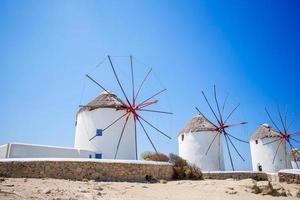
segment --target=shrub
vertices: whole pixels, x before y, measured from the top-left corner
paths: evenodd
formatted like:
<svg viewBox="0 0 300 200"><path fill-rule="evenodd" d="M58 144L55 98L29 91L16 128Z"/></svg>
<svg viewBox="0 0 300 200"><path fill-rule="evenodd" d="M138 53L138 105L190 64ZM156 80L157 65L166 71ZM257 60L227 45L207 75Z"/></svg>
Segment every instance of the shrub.
<svg viewBox="0 0 300 200"><path fill-rule="evenodd" d="M171 153L169 156L170 160L170 161L174 166L173 165L174 173L174 179L185 179L202 180L203 178L203 176L200 168L192 164L190 164L184 159L177 155Z"/></svg>
<svg viewBox="0 0 300 200"><path fill-rule="evenodd" d="M185 177L184 171L185 171L184 169L187 165L187 161L176 155L171 153L169 156L170 160L170 161L174 166L173 165L174 173L174 178L177 179L184 179Z"/></svg>
<svg viewBox="0 0 300 200"><path fill-rule="evenodd" d="M149 152L145 152L141 154L141 156L143 160L154 161L158 161L167 162L169 161L169 157L162 153L154 152L155 153Z"/></svg>
<svg viewBox="0 0 300 200"><path fill-rule="evenodd" d="M166 155L162 153L157 153L159 152L151 154L151 160L156 161L168 162L169 161L169 157Z"/></svg>
<svg viewBox="0 0 300 200"><path fill-rule="evenodd" d="M141 158L144 160L150 161L151 159L151 152L144 152L141 154Z"/></svg>
<svg viewBox="0 0 300 200"><path fill-rule="evenodd" d="M197 180L201 180L203 179L203 175L201 169L195 165L193 164L188 164L188 165L185 170L185 174L187 179Z"/></svg>
<svg viewBox="0 0 300 200"><path fill-rule="evenodd" d="M186 160L175 154L169 154L169 157L164 154L156 152L145 152L141 154L141 158L144 160L152 161L156 161L169 162L173 164L174 176L175 177L172 178L181 180L183 179L200 180L204 179L200 168L193 164L189 164Z"/></svg>

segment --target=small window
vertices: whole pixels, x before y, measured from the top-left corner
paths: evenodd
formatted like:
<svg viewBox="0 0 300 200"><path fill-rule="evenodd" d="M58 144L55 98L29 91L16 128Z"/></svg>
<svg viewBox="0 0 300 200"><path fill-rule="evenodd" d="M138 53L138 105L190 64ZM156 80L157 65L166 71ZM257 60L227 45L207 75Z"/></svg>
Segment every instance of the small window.
<svg viewBox="0 0 300 200"><path fill-rule="evenodd" d="M100 153L96 153L95 156L96 159L102 159L102 154Z"/></svg>
<svg viewBox="0 0 300 200"><path fill-rule="evenodd" d="M255 143L258 144L258 140L255 140Z"/></svg>
<svg viewBox="0 0 300 200"><path fill-rule="evenodd" d="M184 134L181 135L181 140L184 141Z"/></svg>
<svg viewBox="0 0 300 200"><path fill-rule="evenodd" d="M90 160L92 157L91 153L89 156Z"/></svg>
<svg viewBox="0 0 300 200"><path fill-rule="evenodd" d="M97 129L96 132L96 136L102 136L102 134L103 130L101 129Z"/></svg>

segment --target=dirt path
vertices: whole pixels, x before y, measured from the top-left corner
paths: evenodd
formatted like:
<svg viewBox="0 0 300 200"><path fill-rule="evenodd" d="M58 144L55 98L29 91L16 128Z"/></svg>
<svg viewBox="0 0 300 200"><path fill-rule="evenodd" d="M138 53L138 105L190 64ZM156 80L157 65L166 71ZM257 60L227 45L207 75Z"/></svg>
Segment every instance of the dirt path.
<svg viewBox="0 0 300 200"><path fill-rule="evenodd" d="M286 194L287 196L274 197L270 195L262 195L263 192L267 193L268 187L267 182L256 182L250 179L238 181L234 180L215 180L193 181L172 181L164 183L153 183L155 184L143 183L113 182L77 181L73 181L54 179L23 179L10 178L8 179L1 179L0 188L0 199L57 199L55 200L64 199L68 200L83 199L96 199L127 200L137 199L142 200L163 200L170 199L175 200L179 199L190 200L199 200L204 199L215 200L220 199L224 200L235 199L253 200L260 199L299 199L295 196L300 196L300 186L292 184L273 184L273 186L281 195ZM255 194L258 187L260 188L260 194Z"/></svg>

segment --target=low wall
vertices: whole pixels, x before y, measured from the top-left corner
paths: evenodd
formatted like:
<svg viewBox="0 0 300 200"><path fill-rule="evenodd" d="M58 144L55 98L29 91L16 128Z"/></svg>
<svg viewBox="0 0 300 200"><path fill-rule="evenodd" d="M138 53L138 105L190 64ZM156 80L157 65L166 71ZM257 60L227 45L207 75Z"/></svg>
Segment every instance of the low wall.
<svg viewBox="0 0 300 200"><path fill-rule="evenodd" d="M262 172L241 171L233 171L235 172L229 171L213 171L209 172L203 172L203 175L204 179L215 179L222 180L229 179L229 178L241 180L242 179L246 179L250 178L258 181L262 181L269 180L268 176L266 173Z"/></svg>
<svg viewBox="0 0 300 200"><path fill-rule="evenodd" d="M281 170L278 172L279 180L280 182L284 182L291 183L300 184L300 170L297 170L293 169L295 170L289 169L291 170Z"/></svg>
<svg viewBox="0 0 300 200"><path fill-rule="evenodd" d="M113 160L79 159L69 159L55 158L48 159L42 158L36 159L30 158L18 159L0 159L0 177L23 178L52 178L78 180L89 179L101 181L135 181L140 182L145 181L147 175L156 179L162 179L171 180L173 175L173 168L171 164L162 162L144 161ZM277 173L254 172L248 171L217 171L203 172L204 179L213 179L222 180L231 178L240 180L250 178L259 181L265 181L267 180L275 182L280 181L280 182L295 183L300 184L300 170L282 170Z"/></svg>
<svg viewBox="0 0 300 200"><path fill-rule="evenodd" d="M76 180L89 179L103 181L144 181L147 175L157 179L163 179L170 180L173 175L173 169L171 164L159 162L141 161L111 160L80 159L0 159L0 177L25 178L42 178L49 177L47 178L70 179Z"/></svg>

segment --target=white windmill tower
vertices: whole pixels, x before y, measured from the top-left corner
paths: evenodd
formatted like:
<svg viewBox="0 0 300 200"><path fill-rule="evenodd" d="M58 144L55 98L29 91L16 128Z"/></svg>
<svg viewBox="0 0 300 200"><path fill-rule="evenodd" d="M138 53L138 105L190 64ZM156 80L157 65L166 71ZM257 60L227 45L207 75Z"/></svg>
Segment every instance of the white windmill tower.
<svg viewBox="0 0 300 200"><path fill-rule="evenodd" d="M82 107L78 112L76 122L75 148L91 150L95 152L95 158L132 159L138 159L137 152L137 134L140 128L151 144L155 151L157 151L155 146L148 133L147 126L151 128L160 134L170 139L170 137L146 119L145 113L152 114L171 114L173 113L152 109L160 102L156 97L167 90L165 89L159 91L147 98L143 99L139 95L144 84L148 78L152 70L151 68L141 82L136 92L135 83L133 61L132 55L129 57L131 73L131 77L128 77L132 84L132 93L130 96L126 93L121 81L118 76L110 56L108 56L109 66L113 73L113 75L124 98L123 100L107 90L98 82L89 75L86 75L88 79L105 91L95 99Z"/></svg>
<svg viewBox="0 0 300 200"><path fill-rule="evenodd" d="M225 143L226 147L230 160L231 166L233 171L235 170L234 165L234 161L232 158L231 147L243 161L245 161L238 150L232 140L236 140L240 142L248 143L249 142L240 139L228 132L230 128L246 124L246 122L235 123L231 124L227 123L227 122L239 106L239 104L225 117L223 113L227 97L224 102L222 108L220 106L218 100L216 91L216 87L214 85L214 98L217 109L216 113L203 91L202 92L204 98L210 109L212 113L215 118L216 123L213 123L206 118L203 115L198 108L196 108L199 113L197 117L193 118L192 120L180 134L178 138L179 144L179 154L190 162L195 164L199 166L202 170L206 170L210 171L215 170L224 170L223 152L222 147L221 136L224 136Z"/></svg>
<svg viewBox="0 0 300 200"><path fill-rule="evenodd" d="M189 162L194 164L200 168L205 171L219 171L224 170L223 149L222 150L221 138L218 132L216 131L217 127L212 123L204 116L200 114L192 118L192 119L178 135L179 153L180 156L185 159ZM211 141L215 138L216 136L215 142L211 146L211 150L207 152Z"/></svg>
<svg viewBox="0 0 300 200"><path fill-rule="evenodd" d="M285 150L286 148L286 143L278 141L279 133L274 130L270 125L266 124L262 124L255 132L251 137L250 141L250 145L252 161L252 165L253 171L257 171L276 172L282 169L290 168L290 162Z"/></svg>
<svg viewBox="0 0 300 200"><path fill-rule="evenodd" d="M104 92L77 112L75 142L74 148L90 150L96 152L95 157L98 158L114 158L115 156L115 151L118 145L118 136L122 127L126 120L125 116L127 112L121 101L115 94ZM128 118L126 127L123 134L124 136L122 142L119 146L119 151L115 158L121 159L135 159L136 155L135 140L133 117ZM116 119L120 119L116 123L112 124Z"/></svg>
<svg viewBox="0 0 300 200"><path fill-rule="evenodd" d="M274 126L274 130L268 124L263 124L252 137L251 141L251 149L253 170L266 171L275 172L282 169L287 169L291 168L291 160L293 160L297 168L299 168L295 153L290 155L294 158L292 159L289 155L289 151L292 151L296 149L293 143L300 143L300 141L295 139L295 137L299 136L300 132L290 133L289 129L294 121L287 125L287 112L286 110L284 118L281 112L279 106L277 106L277 109L281 124L281 128L277 125L272 117L266 107L265 110L270 120Z"/></svg>

